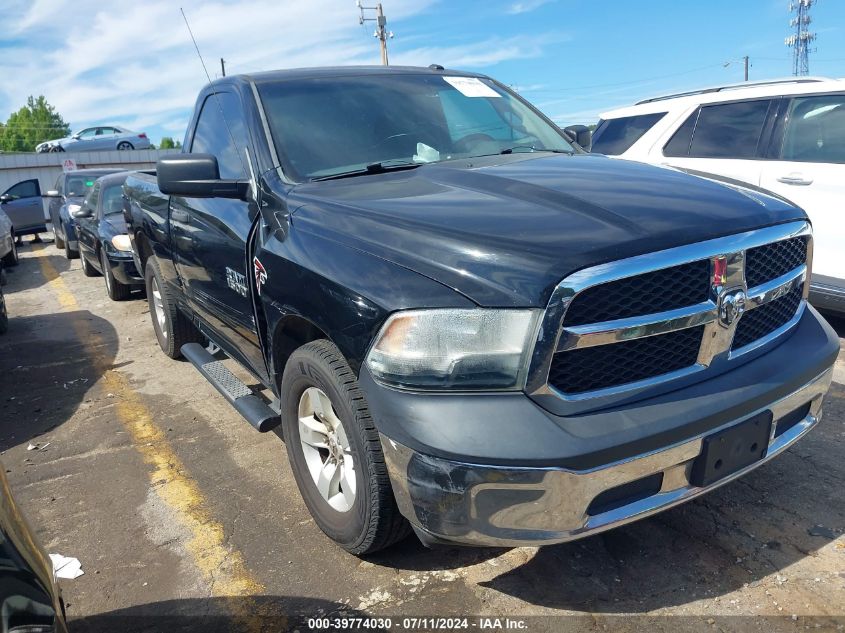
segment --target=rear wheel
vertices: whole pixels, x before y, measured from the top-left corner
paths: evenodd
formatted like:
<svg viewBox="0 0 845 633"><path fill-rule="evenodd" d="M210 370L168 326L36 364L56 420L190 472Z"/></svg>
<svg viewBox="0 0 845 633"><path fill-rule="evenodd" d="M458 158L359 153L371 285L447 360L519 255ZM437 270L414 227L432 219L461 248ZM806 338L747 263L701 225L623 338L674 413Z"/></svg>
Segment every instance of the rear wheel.
<svg viewBox="0 0 845 633"><path fill-rule="evenodd" d="M99 273L96 269L88 260L86 256L83 255L80 257L81 261L83 274L87 277L94 277L99 275Z"/></svg>
<svg viewBox="0 0 845 633"><path fill-rule="evenodd" d="M167 291L159 266L155 257L151 257L146 261L145 272L145 283L150 313L158 342L163 352L168 356L175 359L180 357L182 345L192 342L204 342L202 335L196 328L179 310L174 299Z"/></svg>
<svg viewBox="0 0 845 633"><path fill-rule="evenodd" d="M54 245L59 249L64 249L65 245L64 240L59 237L54 225L53 228Z"/></svg>
<svg viewBox="0 0 845 633"><path fill-rule="evenodd" d="M352 370L337 348L328 340L317 340L295 350L286 364L281 389L283 427L289 460L300 491L309 510L320 529L350 553L363 555L385 548L410 534L410 527L396 506L378 434Z"/></svg>
<svg viewBox="0 0 845 633"><path fill-rule="evenodd" d="M124 141L120 142L117 146L117 150L130 150L134 149L134 147L130 142Z"/></svg>
<svg viewBox="0 0 845 633"><path fill-rule="evenodd" d="M15 237L14 232L12 232L11 239L11 248L10 252L5 255L2 259L3 265L8 266L16 266L18 263L17 241Z"/></svg>
<svg viewBox="0 0 845 633"><path fill-rule="evenodd" d="M128 299L131 294L131 287L124 284L115 279L105 251L101 251L100 255L100 259L107 292L109 298L115 301L122 301Z"/></svg>

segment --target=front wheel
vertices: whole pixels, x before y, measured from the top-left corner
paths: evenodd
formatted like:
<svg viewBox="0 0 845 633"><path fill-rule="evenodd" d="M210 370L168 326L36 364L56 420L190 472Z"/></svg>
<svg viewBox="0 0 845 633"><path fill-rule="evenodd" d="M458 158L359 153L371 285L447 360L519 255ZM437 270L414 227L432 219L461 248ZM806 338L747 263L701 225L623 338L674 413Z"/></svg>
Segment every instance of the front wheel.
<svg viewBox="0 0 845 633"><path fill-rule="evenodd" d="M58 233L54 225L52 230L54 239L54 244L57 249L65 249L65 243L63 239L58 236Z"/></svg>
<svg viewBox="0 0 845 633"><path fill-rule="evenodd" d="M292 354L286 365L281 386L283 429L289 459L299 490L313 518L322 531L350 553L362 555L378 551L406 537L411 528L397 508L377 432L363 395L352 371L339 350L328 340L317 340L302 346Z"/></svg>
<svg viewBox="0 0 845 633"><path fill-rule="evenodd" d="M2 259L3 265L11 267L17 265L19 261L17 249L17 240L12 232L11 239L11 248L10 252L5 255Z"/></svg>
<svg viewBox="0 0 845 633"><path fill-rule="evenodd" d="M109 261L105 251L101 251L100 258L103 275L105 282L107 293L110 299L114 301L123 301L128 299L131 294L131 287L119 282L113 275Z"/></svg>
<svg viewBox="0 0 845 633"><path fill-rule="evenodd" d="M79 251L72 249L67 241L64 241L64 247L65 255L68 260L77 259L80 257Z"/></svg>
<svg viewBox="0 0 845 633"><path fill-rule="evenodd" d="M147 261L145 267L145 285L149 306L149 310L157 340L163 352L172 359L180 358L182 345L193 342L204 342L202 335L196 328L182 313L177 306L174 298L170 296L155 257L150 257Z"/></svg>

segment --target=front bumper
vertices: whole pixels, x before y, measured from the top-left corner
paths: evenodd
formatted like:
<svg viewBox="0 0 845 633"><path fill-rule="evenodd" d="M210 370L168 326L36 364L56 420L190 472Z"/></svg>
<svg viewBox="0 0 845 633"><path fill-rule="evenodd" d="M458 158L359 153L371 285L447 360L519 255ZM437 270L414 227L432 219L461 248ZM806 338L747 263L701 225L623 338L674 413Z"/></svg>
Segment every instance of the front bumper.
<svg viewBox="0 0 845 633"><path fill-rule="evenodd" d="M121 284L132 286L140 286L144 285L144 280L139 274L131 254L127 253L126 256L119 256L108 252L107 258L113 277Z"/></svg>
<svg viewBox="0 0 845 633"><path fill-rule="evenodd" d="M523 394L427 395L401 393L375 385L365 369L359 378L378 429L398 506L425 543L445 542L481 546L537 545L568 541L600 532L661 511L715 488L751 470L783 451L818 423L839 345L834 332L812 309L807 309L795 331L772 351L725 374L673 392L625 406L567 418L551 416ZM762 459L705 487L690 483L693 461L702 453L704 438L765 411L773 413L772 434Z"/></svg>

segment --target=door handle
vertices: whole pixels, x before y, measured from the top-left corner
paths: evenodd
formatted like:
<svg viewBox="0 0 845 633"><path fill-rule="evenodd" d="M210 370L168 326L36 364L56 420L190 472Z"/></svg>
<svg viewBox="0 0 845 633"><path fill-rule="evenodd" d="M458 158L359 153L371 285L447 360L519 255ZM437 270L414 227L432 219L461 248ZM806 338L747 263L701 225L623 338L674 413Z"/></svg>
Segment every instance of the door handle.
<svg viewBox="0 0 845 633"><path fill-rule="evenodd" d="M190 215L188 212L176 209L171 209L171 220L182 223L190 223Z"/></svg>
<svg viewBox="0 0 845 633"><path fill-rule="evenodd" d="M807 186L813 183L813 178L806 178L799 174L789 174L791 175L778 177L775 179L780 183L798 186Z"/></svg>

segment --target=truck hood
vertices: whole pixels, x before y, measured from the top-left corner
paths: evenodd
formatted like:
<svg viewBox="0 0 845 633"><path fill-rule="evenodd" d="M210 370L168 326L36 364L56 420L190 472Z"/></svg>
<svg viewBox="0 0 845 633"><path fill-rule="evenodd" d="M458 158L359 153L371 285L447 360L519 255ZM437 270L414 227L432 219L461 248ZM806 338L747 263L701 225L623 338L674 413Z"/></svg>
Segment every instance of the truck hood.
<svg viewBox="0 0 845 633"><path fill-rule="evenodd" d="M749 188L724 184L671 169L589 155L526 154L425 165L414 170L303 184L293 190L290 200L294 230L309 230L406 267L450 287L482 306L545 306L554 287L567 275L589 266L807 217L804 212L783 200Z"/></svg>

